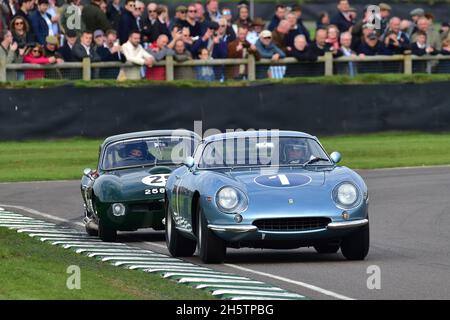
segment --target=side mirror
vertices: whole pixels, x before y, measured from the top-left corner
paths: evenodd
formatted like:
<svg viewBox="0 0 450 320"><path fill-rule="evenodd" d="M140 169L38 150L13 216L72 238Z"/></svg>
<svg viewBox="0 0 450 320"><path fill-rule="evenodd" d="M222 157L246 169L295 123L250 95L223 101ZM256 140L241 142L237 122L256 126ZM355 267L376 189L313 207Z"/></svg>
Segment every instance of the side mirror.
<svg viewBox="0 0 450 320"><path fill-rule="evenodd" d="M339 163L341 161L342 157L340 153L336 151L330 154L330 157L334 163Z"/></svg>
<svg viewBox="0 0 450 320"><path fill-rule="evenodd" d="M194 165L194 158L190 156L184 159L183 163L187 168L191 169Z"/></svg>
<svg viewBox="0 0 450 320"><path fill-rule="evenodd" d="M93 173L92 169L88 168L86 168L83 170L83 174L90 179L93 180L92 173Z"/></svg>

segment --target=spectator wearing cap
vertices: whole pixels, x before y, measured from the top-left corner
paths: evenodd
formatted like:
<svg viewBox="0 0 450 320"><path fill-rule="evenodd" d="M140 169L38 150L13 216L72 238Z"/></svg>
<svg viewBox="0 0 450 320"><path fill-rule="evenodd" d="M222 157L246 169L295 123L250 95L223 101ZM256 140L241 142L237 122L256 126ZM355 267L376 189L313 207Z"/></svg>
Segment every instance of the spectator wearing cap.
<svg viewBox="0 0 450 320"><path fill-rule="evenodd" d="M421 8L416 8L410 12L411 22L411 23L407 32L409 38L411 39L412 35L416 32L418 31L417 23L420 18L424 17L425 13L423 9Z"/></svg>
<svg viewBox="0 0 450 320"><path fill-rule="evenodd" d="M120 17L122 13L121 2L121 0L112 0L108 2L107 6L107 10L106 14L107 18L110 23L112 29L117 30L119 26Z"/></svg>
<svg viewBox="0 0 450 320"><path fill-rule="evenodd" d="M409 49L409 40L406 34L400 30L401 21L399 17L392 17L389 22L389 25L385 33L382 38L387 49L393 54L403 54L405 50Z"/></svg>
<svg viewBox="0 0 450 320"><path fill-rule="evenodd" d="M252 23L252 24L247 35L247 42L248 40L251 44L255 44L258 41L260 33L262 32L266 23L265 22L262 18L258 17L256 17Z"/></svg>
<svg viewBox="0 0 450 320"><path fill-rule="evenodd" d="M19 8L14 15L13 18L20 16L24 18L30 27L30 31L34 34L32 27L32 23L30 17L31 14L34 7L34 0L18 0Z"/></svg>
<svg viewBox="0 0 450 320"><path fill-rule="evenodd" d="M259 55L255 45L252 44L246 40L248 32L248 28L245 26L238 27L237 38L228 44L228 54L227 58L236 59L246 59L250 54L255 56L256 59L259 59ZM239 66L232 66L227 69L227 78L236 79L241 79L245 78L247 74L246 65L241 65Z"/></svg>
<svg viewBox="0 0 450 320"><path fill-rule="evenodd" d="M90 4L83 7L82 12L81 19L86 31L88 31L92 34L94 31L99 29L105 31L110 29L111 25L107 18L106 14L100 7L103 1L104 0L91 0Z"/></svg>
<svg viewBox="0 0 450 320"><path fill-rule="evenodd" d="M286 53L287 51L288 41L288 35L290 31L291 25L288 20L284 19L283 18L278 25L272 33L272 40L274 44L284 52ZM293 41L292 40L291 46L293 45Z"/></svg>
<svg viewBox="0 0 450 320"><path fill-rule="evenodd" d="M81 0L67 0L67 3L63 5L61 9L60 24L62 31L66 36L70 29L75 32L77 37L81 36L81 31L85 29L82 19L80 25L73 23L73 18L74 14L80 16L82 15Z"/></svg>
<svg viewBox="0 0 450 320"><path fill-rule="evenodd" d="M338 11L335 16L331 19L330 23L337 26L340 32L343 33L341 32L351 31L352 26L354 25L354 21L353 21L351 16L349 13L349 8L350 8L348 0L339 0L337 7Z"/></svg>
<svg viewBox="0 0 450 320"><path fill-rule="evenodd" d="M278 4L275 6L275 10L274 15L271 20L268 26L268 30L271 31L275 30L275 29L278 25L280 22L280 21L284 19L286 14L286 7L282 4Z"/></svg>
<svg viewBox="0 0 450 320"><path fill-rule="evenodd" d="M219 1L217 0L207 0L206 3L206 8L204 16L206 21L210 21L219 22L220 17L221 19L221 14L219 8Z"/></svg>
<svg viewBox="0 0 450 320"><path fill-rule="evenodd" d="M148 67L152 67L155 60L152 55L145 50L140 43L141 41L141 35L139 31L135 30L130 33L128 41L122 45L122 51L126 58L126 59L136 65L135 67L131 67L123 68L118 76L118 80L137 80L141 79L141 67L144 66Z"/></svg>
<svg viewBox="0 0 450 320"><path fill-rule="evenodd" d="M238 6L238 17L235 21L233 25L233 30L234 28L235 33L237 33L239 27L244 26L248 28L246 29L250 29L252 26L252 21L249 14L249 9L247 5L243 4L242 4Z"/></svg>
<svg viewBox="0 0 450 320"><path fill-rule="evenodd" d="M379 41L379 37L376 31L372 30L363 40L362 42L357 49L356 52L361 55L368 56L383 55L387 55L390 53L389 52L384 45L383 41Z"/></svg>
<svg viewBox="0 0 450 320"><path fill-rule="evenodd" d="M152 2L147 5L147 18L143 20L141 35L142 33L142 43L152 43L156 41L161 34L164 34L170 38L171 38L171 34L167 25L161 18L159 14L161 14L162 10L157 4Z"/></svg>
<svg viewBox="0 0 450 320"><path fill-rule="evenodd" d="M97 62L101 60L101 59L94 49L92 44L93 42L93 35L92 33L88 31L84 31L81 36L79 42L75 44L72 50L73 56L75 61L79 61L79 62L83 61L84 58L90 58L91 62Z"/></svg>
<svg viewBox="0 0 450 320"><path fill-rule="evenodd" d="M182 5L176 7L175 16L173 20L170 25L170 30L172 30L176 27L179 31L180 30L185 27L189 27L187 20L186 22L187 12L187 7Z"/></svg>
<svg viewBox="0 0 450 320"><path fill-rule="evenodd" d="M55 57L56 59L56 63L62 63L65 61L64 60L62 56L58 51L59 44L58 39L56 36L47 36L45 40L44 52L44 56L47 57Z"/></svg>
<svg viewBox="0 0 450 320"><path fill-rule="evenodd" d="M380 32L381 34L385 33L389 23L392 10L391 6L389 4L385 3L381 3L378 5L380 9Z"/></svg>
<svg viewBox="0 0 450 320"><path fill-rule="evenodd" d="M21 16L16 16L11 20L10 25L10 29L12 33L14 42L16 42L17 43L19 48L25 48L26 45L34 41L34 37L32 33L30 31L30 27L27 22L25 18Z"/></svg>
<svg viewBox="0 0 450 320"><path fill-rule="evenodd" d="M59 48L58 51L60 55L61 55L65 62L71 62L75 61L74 56L73 58L72 50L78 39L77 34L75 30L70 30L70 29L66 32L65 37L65 41L64 45Z"/></svg>
<svg viewBox="0 0 450 320"><path fill-rule="evenodd" d="M200 37L202 35L202 31L201 22L197 21L197 9L195 4L189 4L187 8L186 25L189 29L190 33L190 36L196 38L196 37Z"/></svg>
<svg viewBox="0 0 450 320"><path fill-rule="evenodd" d="M123 44L129 40L129 36L133 30L138 30L137 26L137 21L135 15L135 0L127 0L119 21L118 36L121 44Z"/></svg>
<svg viewBox="0 0 450 320"><path fill-rule="evenodd" d="M271 61L276 62L281 59L286 57L286 53L274 44L272 36L272 32L268 30L262 31L258 40L255 45L256 48L261 58L273 60ZM286 71L286 66L270 66L268 70L266 66L257 66L256 70L257 78L263 78L267 76L271 78L278 79L283 78Z"/></svg>
<svg viewBox="0 0 450 320"><path fill-rule="evenodd" d="M297 20L297 26L299 30L299 33L297 34L303 34L305 37L308 43L310 42L310 34L308 28L304 25L302 17L302 10L301 6L297 5L296 5L292 7L292 12L295 16Z"/></svg>
<svg viewBox="0 0 450 320"><path fill-rule="evenodd" d="M38 4L37 9L32 14L30 18L31 20L33 32L35 36L36 41L42 45L45 45L45 40L47 36L51 35L55 35L53 32L52 25L51 16L46 12L48 8L48 0L38 0Z"/></svg>
<svg viewBox="0 0 450 320"><path fill-rule="evenodd" d="M421 31L426 33L427 37L427 46L431 47L436 51L440 51L442 47L442 45L439 33L433 29L433 26L431 25L429 20L425 17L422 17L417 20L417 27L418 31ZM417 32L412 35L411 39L412 43L416 41Z"/></svg>

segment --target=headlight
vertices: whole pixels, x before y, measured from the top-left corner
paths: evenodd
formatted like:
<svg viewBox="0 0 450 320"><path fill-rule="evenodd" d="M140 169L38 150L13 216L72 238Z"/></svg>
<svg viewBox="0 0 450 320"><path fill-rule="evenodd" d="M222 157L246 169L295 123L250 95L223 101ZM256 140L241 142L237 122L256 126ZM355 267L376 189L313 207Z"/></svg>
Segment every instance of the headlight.
<svg viewBox="0 0 450 320"><path fill-rule="evenodd" d="M337 206L347 209L354 207L357 203L359 199L359 193L358 189L351 183L345 182L336 186L335 188L333 197L335 202L339 205Z"/></svg>
<svg viewBox="0 0 450 320"><path fill-rule="evenodd" d="M224 187L218 191L216 197L216 203L220 210L229 213L237 213L241 212L245 210L247 205L247 200L244 194L240 191L232 187Z"/></svg>
<svg viewBox="0 0 450 320"><path fill-rule="evenodd" d="M112 206L112 212L114 216L121 216L125 215L125 210L126 212L125 206L121 203L114 203Z"/></svg>

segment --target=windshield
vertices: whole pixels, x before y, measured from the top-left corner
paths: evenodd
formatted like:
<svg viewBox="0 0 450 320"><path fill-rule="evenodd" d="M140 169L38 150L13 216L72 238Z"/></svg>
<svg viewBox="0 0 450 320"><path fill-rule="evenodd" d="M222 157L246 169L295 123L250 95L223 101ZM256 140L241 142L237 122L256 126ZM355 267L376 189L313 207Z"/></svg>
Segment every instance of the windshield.
<svg viewBox="0 0 450 320"><path fill-rule="evenodd" d="M180 164L188 156L192 155L194 148L194 138L183 136L162 136L160 137L150 137L135 139L124 140L108 145L104 153L101 166L102 170L110 170L114 169L139 166Z"/></svg>
<svg viewBox="0 0 450 320"><path fill-rule="evenodd" d="M316 165L328 165L332 164L327 155L319 144L314 139L298 137L277 137L271 136L262 138L252 137L233 138L220 140L211 142L205 146L199 164L199 168L218 168L256 166L263 166L304 165L309 163ZM315 159L314 162L309 160Z"/></svg>

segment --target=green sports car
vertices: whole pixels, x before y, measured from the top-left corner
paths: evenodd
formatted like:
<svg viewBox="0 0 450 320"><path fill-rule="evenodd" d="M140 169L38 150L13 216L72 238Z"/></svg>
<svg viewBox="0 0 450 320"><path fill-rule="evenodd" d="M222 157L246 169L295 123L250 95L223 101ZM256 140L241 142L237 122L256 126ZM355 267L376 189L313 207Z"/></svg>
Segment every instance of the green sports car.
<svg viewBox="0 0 450 320"><path fill-rule="evenodd" d="M160 130L156 131L147 131L124 134L109 137L100 145L97 169L85 169L81 181L81 192L84 204L85 214L84 221L87 233L91 235L97 235L104 241L116 241L117 231L134 231L141 228L152 228L156 230L163 230L165 184L170 173L182 163L183 159L192 154L195 147L200 141L200 137L193 132L185 130Z"/></svg>

